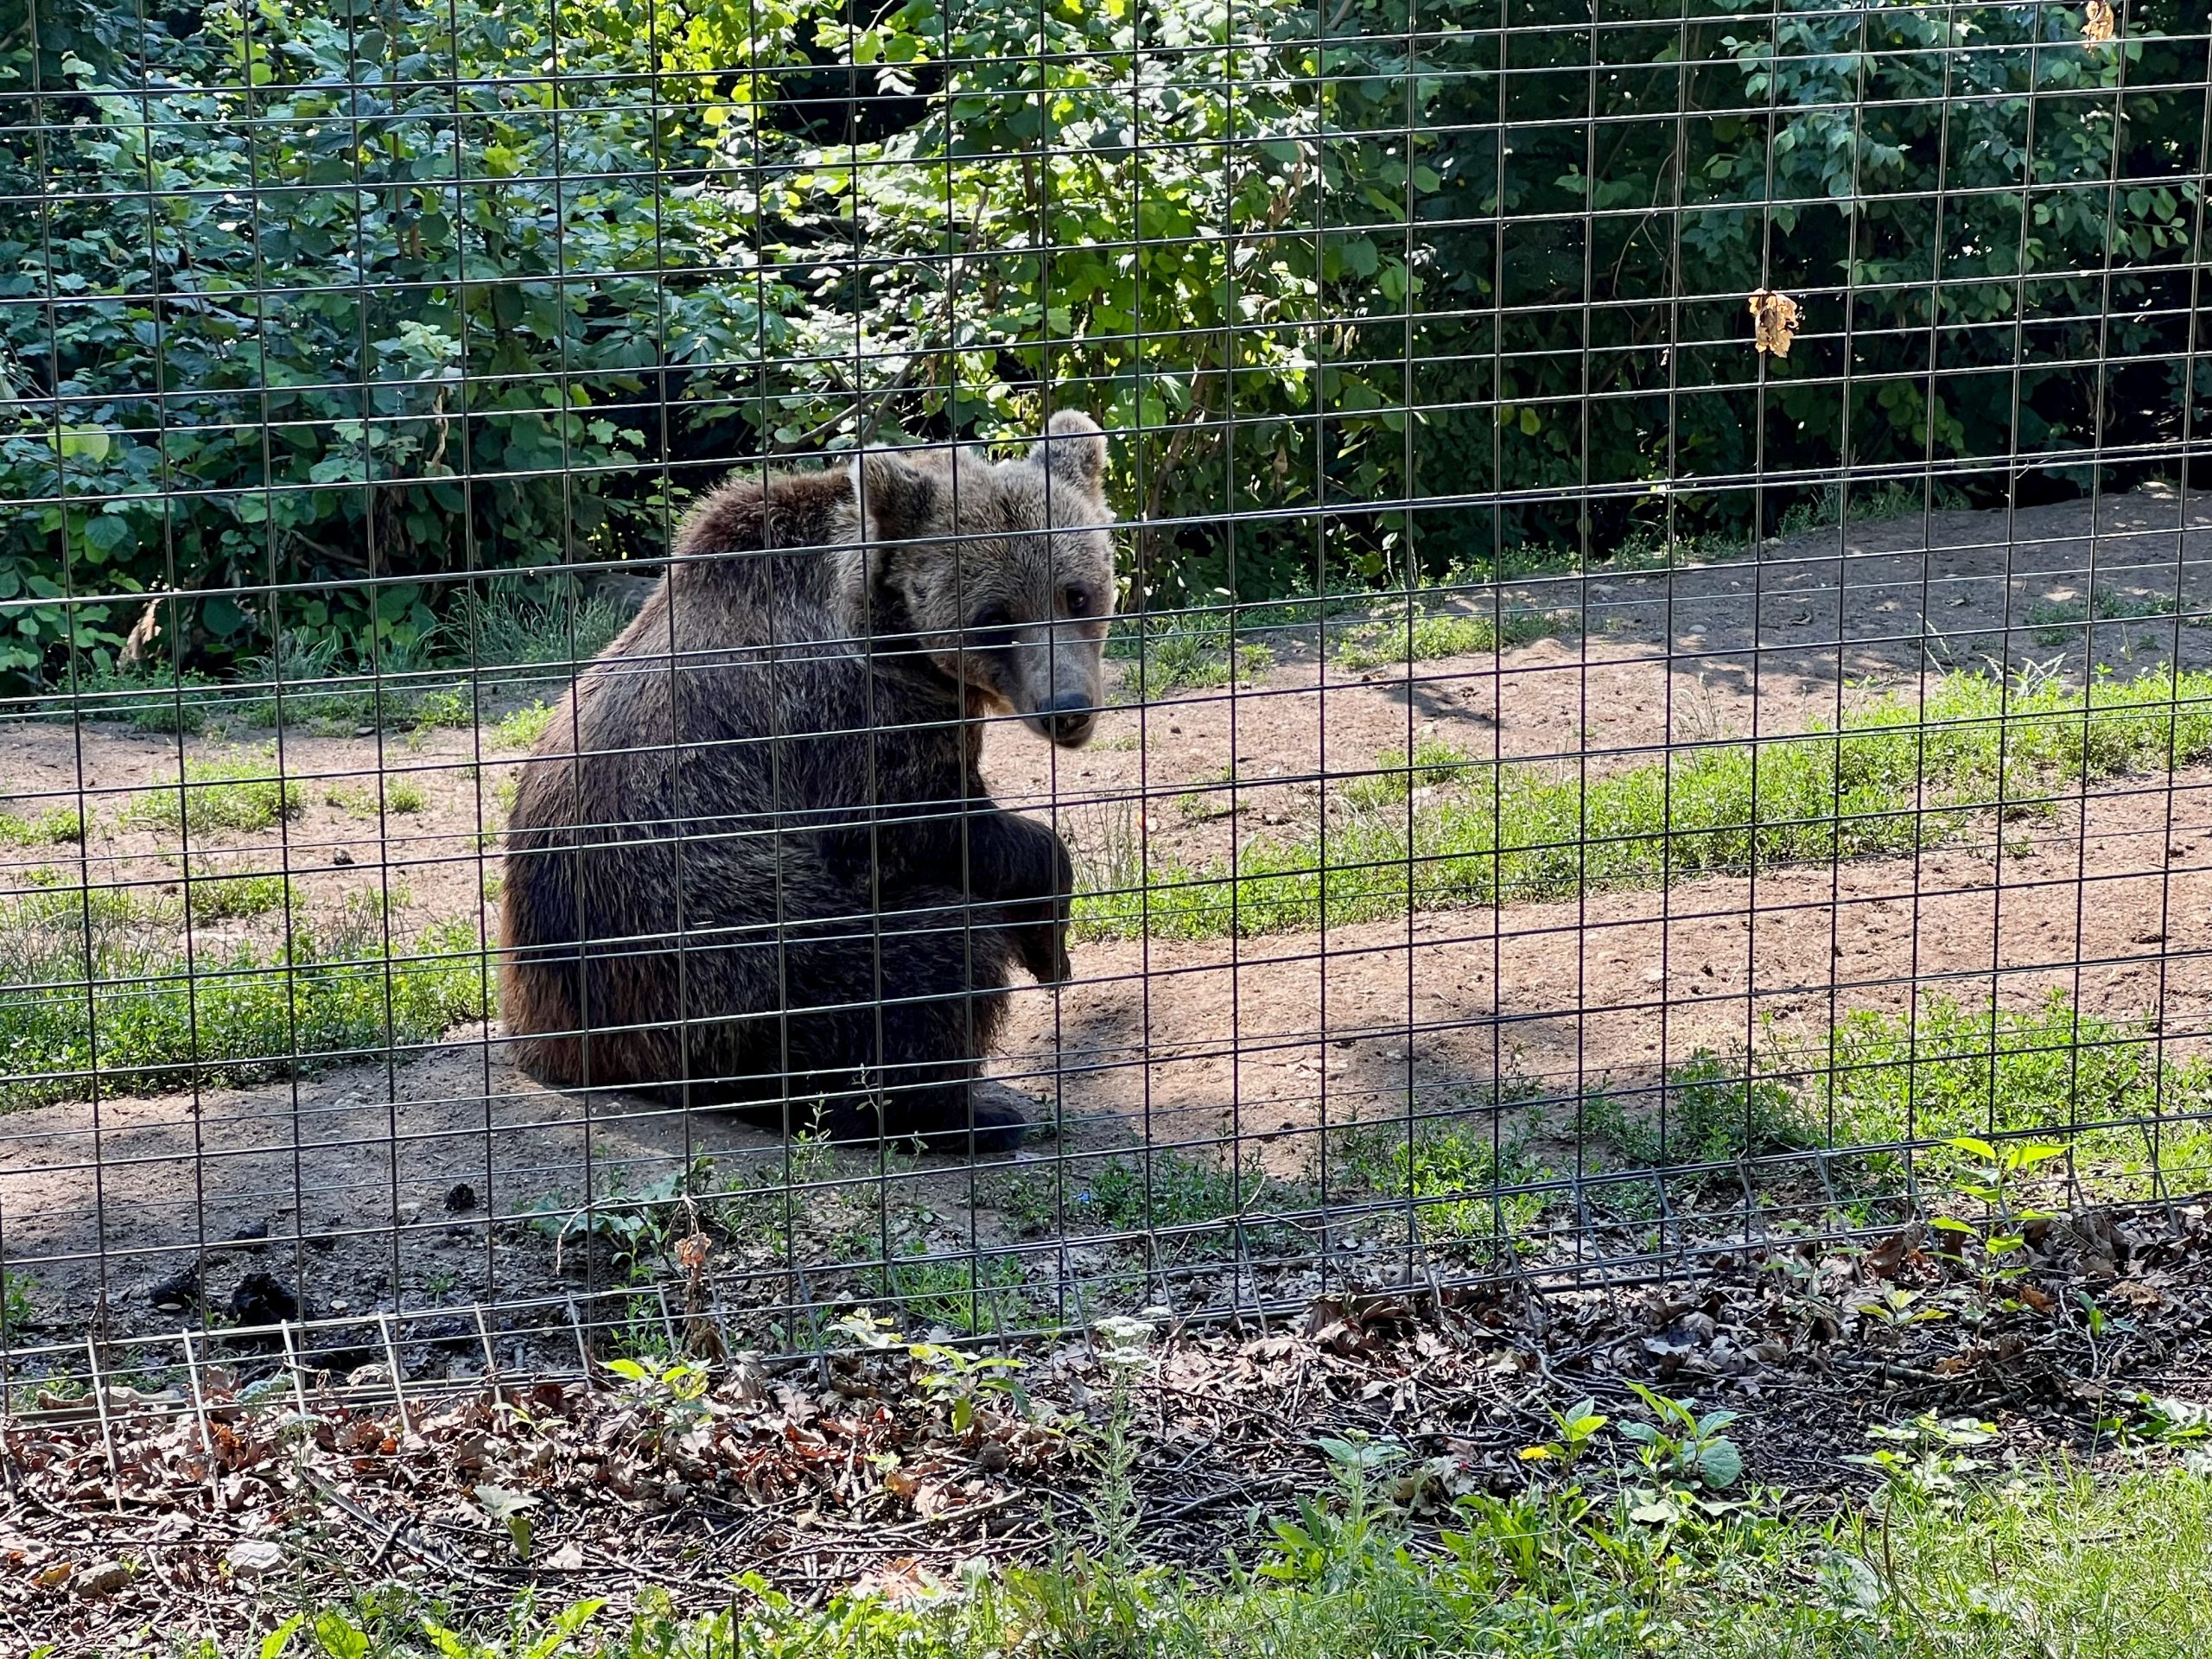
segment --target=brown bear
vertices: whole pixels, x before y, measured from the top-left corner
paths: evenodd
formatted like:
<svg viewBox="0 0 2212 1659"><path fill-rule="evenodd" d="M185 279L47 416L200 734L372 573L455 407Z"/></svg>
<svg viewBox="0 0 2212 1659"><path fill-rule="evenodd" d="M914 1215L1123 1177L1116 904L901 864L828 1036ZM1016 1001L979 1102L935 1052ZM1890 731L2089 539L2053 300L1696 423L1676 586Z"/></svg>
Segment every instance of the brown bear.
<svg viewBox="0 0 2212 1659"><path fill-rule="evenodd" d="M1051 827L997 809L979 775L984 721L1011 715L1057 746L1086 742L1102 699L1103 647L1116 594L1103 432L1087 416L1063 410L1024 460L995 462L972 451L874 451L842 469L774 473L728 480L685 519L668 571L628 627L575 681L523 767L507 836L501 912L504 1016L524 1071L551 1086L642 1090L684 1106L728 1106L839 1139L916 1137L938 1150L1004 1151L1020 1141L1025 1122L1009 1091L981 1079L1017 963L1042 983L1065 981L1071 860Z"/></svg>

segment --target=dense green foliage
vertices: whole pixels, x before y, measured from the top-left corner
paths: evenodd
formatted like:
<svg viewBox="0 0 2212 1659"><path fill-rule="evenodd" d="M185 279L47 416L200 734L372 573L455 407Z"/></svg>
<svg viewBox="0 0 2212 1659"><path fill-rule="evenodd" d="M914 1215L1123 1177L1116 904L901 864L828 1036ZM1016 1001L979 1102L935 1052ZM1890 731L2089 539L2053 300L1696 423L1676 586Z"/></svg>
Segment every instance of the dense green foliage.
<svg viewBox="0 0 2212 1659"><path fill-rule="evenodd" d="M118 649L149 592L176 592L160 644L198 668L273 652L277 635L335 638L350 653L416 652L468 572L658 554L672 511L730 457L886 440L1032 432L1047 400L1084 405L1119 429L1117 497L1157 523L1138 546L1152 600L1226 588L1241 596L1483 563L1504 549L1607 551L1630 539L1770 525L1851 467L1942 465L1968 493L2004 487L1993 457L2049 455L2022 487L2061 487L2093 442L2153 444L2177 435L2204 92L2174 0L2140 0L2118 46L2083 44L2078 8L1785 7L1775 19L1682 21L1549 3L1408 16L1404 0L956 6L931 0L863 9L823 1L12 0L0 10L0 677L54 677L75 624L95 670ZM1805 330L1786 360L1752 354L1744 296L1764 285L1802 296Z"/></svg>

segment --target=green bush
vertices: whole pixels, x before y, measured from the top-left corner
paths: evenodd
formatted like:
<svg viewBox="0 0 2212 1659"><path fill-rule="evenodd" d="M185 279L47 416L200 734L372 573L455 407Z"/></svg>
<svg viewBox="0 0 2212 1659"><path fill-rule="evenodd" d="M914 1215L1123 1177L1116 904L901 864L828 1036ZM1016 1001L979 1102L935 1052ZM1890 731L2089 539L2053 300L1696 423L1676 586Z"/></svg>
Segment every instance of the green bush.
<svg viewBox="0 0 2212 1659"><path fill-rule="evenodd" d="M485 574L663 551L672 515L732 454L1033 432L1049 391L1116 427L1115 496L1157 526L1133 537L1143 600L1211 602L1476 567L1521 549L1578 553L1753 526L1749 475L1941 462L1964 498L1993 499L2024 453L2031 491L2073 488L2088 442L2150 443L2185 397L2186 308L2166 298L2190 258L2202 74L2178 0L2138 0L2118 46L2085 44L2073 5L1945 10L1888 0L1608 30L1594 50L1586 10L1538 0L1503 32L1478 9L1439 32L1401 0L1017 7L782 3L315 0L284 7L41 0L39 30L2 34L0 97L0 194L40 205L0 223L1 563L0 677L51 684L73 643L101 673L150 599L169 660L214 671L289 639L340 638L352 654L419 647ZM1752 357L1743 296L1764 285L1801 297L1804 329L1787 359ZM1761 528L1817 510L1833 480L1760 492ZM1943 371L1930 381L1927 275L1941 264ZM2023 302L2035 360L2012 371ZM1841 374L1847 283L1853 372Z"/></svg>

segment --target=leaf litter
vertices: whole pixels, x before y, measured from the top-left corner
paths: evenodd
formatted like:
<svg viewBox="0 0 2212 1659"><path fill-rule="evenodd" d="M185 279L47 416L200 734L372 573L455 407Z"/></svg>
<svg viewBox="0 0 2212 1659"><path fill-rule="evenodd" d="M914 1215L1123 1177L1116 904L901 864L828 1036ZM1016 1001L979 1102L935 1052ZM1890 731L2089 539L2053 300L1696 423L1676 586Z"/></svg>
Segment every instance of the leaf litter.
<svg viewBox="0 0 2212 1659"><path fill-rule="evenodd" d="M16 1390L4 1426L5 1522L0 1529L0 1632L76 1651L158 1623L180 1638L234 1641L271 1630L294 1605L396 1581L467 1607L503 1605L524 1587L625 1598L657 1585L683 1608L727 1606L741 1573L809 1597L863 1584L893 1598L926 1594L976 1561L1040 1558L1077 1531L1103 1436L1129 1440L1140 1548L1159 1560L1204 1567L1350 1462L1414 1517L1446 1516L1455 1497L1564 1479L1624 1492L1636 1514L1739 1506L1764 1491L1832 1507L1861 1497L1882 1476L1902 1422L1966 1423L1985 1465L2140 1457L2146 1447L2203 1459L2212 1425L2212 1230L2202 1205L2043 1213L1999 1258L1919 1222L1868 1241L1721 1253L1700 1273L1630 1286L1505 1276L1457 1291L1425 1282L1336 1291L1287 1316L1002 1344L995 1354L902 1337L861 1313L833 1327L854 1349L817 1360L613 1358L585 1381L484 1381L397 1402L382 1388L204 1364L193 1388L108 1385L98 1400L50 1384Z"/></svg>

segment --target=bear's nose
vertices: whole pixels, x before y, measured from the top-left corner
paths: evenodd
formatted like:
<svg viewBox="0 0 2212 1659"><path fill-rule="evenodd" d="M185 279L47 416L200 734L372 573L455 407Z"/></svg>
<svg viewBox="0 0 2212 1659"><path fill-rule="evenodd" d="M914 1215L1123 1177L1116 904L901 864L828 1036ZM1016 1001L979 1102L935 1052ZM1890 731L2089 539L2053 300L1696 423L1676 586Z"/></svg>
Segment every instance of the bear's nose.
<svg viewBox="0 0 2212 1659"><path fill-rule="evenodd" d="M1079 693L1069 692L1054 696L1045 711L1053 741L1065 743L1077 741L1087 734L1093 722L1095 711L1085 696Z"/></svg>

